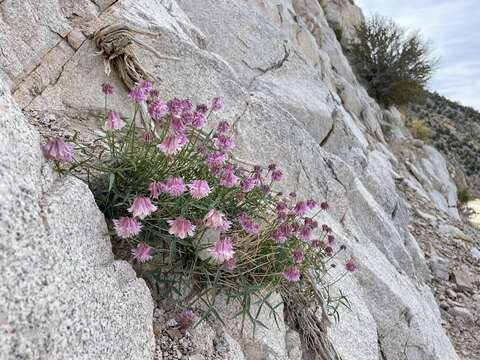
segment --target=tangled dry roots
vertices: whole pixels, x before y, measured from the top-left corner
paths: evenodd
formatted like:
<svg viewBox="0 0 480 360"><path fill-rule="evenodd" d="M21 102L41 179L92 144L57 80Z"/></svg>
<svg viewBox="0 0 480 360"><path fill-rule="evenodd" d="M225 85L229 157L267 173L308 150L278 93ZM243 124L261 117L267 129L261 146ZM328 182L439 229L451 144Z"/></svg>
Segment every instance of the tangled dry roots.
<svg viewBox="0 0 480 360"><path fill-rule="evenodd" d="M315 359L324 360L342 360L327 336L327 325L322 321L325 319L319 319L314 310L308 305L308 301L299 294L292 295L290 294L283 294L282 296L285 307L285 318L287 323L290 327L299 331L304 344L307 349Z"/></svg>
<svg viewBox="0 0 480 360"><path fill-rule="evenodd" d="M104 56L105 72L108 76L111 71L111 62L117 71L122 81L129 90L133 88L141 79L154 82L154 78L144 67L135 52L134 43L153 53L160 59L172 60L177 61L181 59L163 55L147 44L136 37L135 34L142 34L156 37L158 34L120 24L112 24L106 26L95 32L94 37L95 43L97 47ZM146 104L142 103L140 109L142 126L146 131L154 127L148 116Z"/></svg>
<svg viewBox="0 0 480 360"><path fill-rule="evenodd" d="M105 54L105 71L108 76L111 71L111 62L118 72L120 77L128 89L132 89L138 81L142 79L154 81L153 76L146 71L135 52L134 43L148 50L161 59L174 60L176 61L181 59L173 57L162 55L150 46L136 37L135 34L140 34L152 36L160 36L158 34L120 24L112 24L104 27L97 31L94 36L95 43L101 54Z"/></svg>

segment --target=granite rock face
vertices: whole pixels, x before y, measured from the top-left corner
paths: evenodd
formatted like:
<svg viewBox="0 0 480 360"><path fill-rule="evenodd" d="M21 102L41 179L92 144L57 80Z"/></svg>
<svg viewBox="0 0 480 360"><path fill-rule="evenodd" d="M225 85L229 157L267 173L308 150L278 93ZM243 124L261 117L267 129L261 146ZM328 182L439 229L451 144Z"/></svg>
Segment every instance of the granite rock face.
<svg viewBox="0 0 480 360"><path fill-rule="evenodd" d="M152 357L154 342L152 327L153 304L146 283L138 278L128 263L114 260L105 222L86 185L77 180L58 176L46 162L41 151L39 135L29 124L2 84L0 91L0 266L2 276L0 282L0 359L146 359Z"/></svg>
<svg viewBox="0 0 480 360"><path fill-rule="evenodd" d="M221 117L236 123L237 156L248 162L264 165L276 163L285 173L285 187L296 189L301 198L312 197L330 202L332 211L319 217L319 222L327 222L333 227L339 242L347 245L348 251L338 259L340 265L352 255L360 270L337 285L350 297L351 311L342 308L340 323L330 328L328 336L344 360L397 360L402 353L410 359L429 359L454 360L458 358L440 323L440 312L427 282L427 268L423 253L409 229L408 205L396 191L397 182L412 176L399 153L386 142L382 127L387 117L356 80L331 24L337 24L345 36L352 33L352 26L361 19L361 12L348 1L312 0L138 0L96 1L39 0L37 6L5 0L0 5L7 15L0 20L1 39L12 51L0 56L0 75L10 84L15 100L43 134L56 133L70 135L77 130L87 139L99 125L93 116L103 110L103 99L99 94L100 84L108 80L119 90L111 105L125 115L131 111L122 83L114 72L107 79L103 60L90 37L94 31L108 24L121 23L153 33L134 35L161 54L177 57L178 61L161 59L144 47L136 46L137 57L156 79L163 98L190 97L196 103L221 95L227 105ZM49 192L52 176L37 150L27 170L37 175L36 183L48 183L25 192L51 202L36 210L38 214L51 208L49 234L36 238L39 248L50 249L53 242L68 239L69 264L61 271L77 273L76 264L85 271L100 272L95 281L84 280L79 288L70 283L53 294L77 292L78 296L108 296L86 318L103 309L105 315L117 309L107 329L119 331L116 340L104 329L85 323L71 324L72 337L54 343L61 355L63 343L83 341L83 333L102 336L96 345L88 348L93 354L100 349L130 351L130 358L151 358L150 304L143 284L134 277L126 263L112 263L109 245L102 232L104 225L88 191L76 181L64 179ZM238 353L240 347L245 359L294 359L302 349L292 343L292 332L281 318L278 329L272 319L265 318L270 329L258 337L239 334L234 321L224 330ZM427 196L436 190L452 206L447 198L452 190L441 191L450 181L448 172L441 177L442 185L426 181L415 186ZM1 134L21 152L22 146L38 150L38 138L29 129L30 139L18 138L11 132ZM19 307L16 317L8 329L19 329L32 323L30 312ZM418 167L428 178L437 176L438 155L429 153L430 162ZM78 313L85 304L75 303L65 308ZM29 28L17 31L21 13ZM97 225L74 222L81 217L96 221ZM5 351L17 351L12 336ZM396 110L391 108L388 119L399 121ZM8 110L9 116L22 116L12 105ZM65 323L70 317L60 312L57 320ZM11 261L11 255L0 260L2 268ZM24 267L34 264L21 257L19 264ZM47 315L37 313L38 321L50 319ZM43 181L39 168L50 173ZM414 166L420 157L413 153L411 162ZM74 198L76 209L66 210ZM27 176L10 171L8 176ZM15 223L25 227L26 218ZM20 235L27 234L26 228L17 230ZM62 262L52 260L60 269ZM38 280L26 279L25 285ZM21 278L15 272L10 279Z"/></svg>

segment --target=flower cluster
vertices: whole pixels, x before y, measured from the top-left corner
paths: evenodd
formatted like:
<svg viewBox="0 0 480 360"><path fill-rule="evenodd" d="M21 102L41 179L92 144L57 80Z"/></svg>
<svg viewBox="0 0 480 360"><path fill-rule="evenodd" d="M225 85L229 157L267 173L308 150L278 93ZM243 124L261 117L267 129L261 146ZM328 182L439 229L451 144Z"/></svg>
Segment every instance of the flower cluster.
<svg viewBox="0 0 480 360"><path fill-rule="evenodd" d="M135 107L133 120L124 121L118 112L105 108L104 134L95 143L103 143L110 151L98 153L95 146L81 146L80 162L74 156L72 146L59 139L51 139L43 148L46 156L59 164L71 163L70 173L87 181L94 194L98 204L111 224L112 231L121 244L130 244L130 254L137 267L148 261L154 264L154 274L176 286L176 282L189 281L206 288L199 297L218 293L218 287L240 302L245 304L245 297L260 296L266 291L293 291L311 294L328 291L328 285L324 283L324 274L332 267L327 265L344 247L337 248L333 231L327 224L319 225L317 219L330 207L325 201L319 204L313 199L301 199L294 193L285 196L275 191L275 185L285 176L275 163L265 167L240 165L231 154L236 145L231 133L232 125L221 118L214 127L207 124L213 114L216 118L224 105L222 98L213 98L209 104L194 105L189 99L162 100L150 81L141 81L128 93ZM193 313L186 311L180 317L181 327L190 327L194 318ZM345 263L345 272L354 272L357 268L352 258ZM102 90L106 98L115 92L110 84L102 84ZM147 112L138 111L146 103Z"/></svg>

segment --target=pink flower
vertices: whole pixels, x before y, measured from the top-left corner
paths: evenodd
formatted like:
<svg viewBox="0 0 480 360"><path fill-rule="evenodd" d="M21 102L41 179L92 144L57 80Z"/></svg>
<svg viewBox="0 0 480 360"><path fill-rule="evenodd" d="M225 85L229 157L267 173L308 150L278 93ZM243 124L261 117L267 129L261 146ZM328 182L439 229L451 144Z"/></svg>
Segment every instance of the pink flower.
<svg viewBox="0 0 480 360"><path fill-rule="evenodd" d="M203 113L203 114L207 113L208 109L208 106L205 104L198 104L196 108L196 111L199 112Z"/></svg>
<svg viewBox="0 0 480 360"><path fill-rule="evenodd" d="M192 310L186 310L182 311L177 318L177 323L179 324L180 328L184 330L189 328L193 326L196 320L196 316L193 312Z"/></svg>
<svg viewBox="0 0 480 360"><path fill-rule="evenodd" d="M206 122L206 117L204 113L198 111L194 113L194 117L192 123L192 125L194 128L201 129L205 126Z"/></svg>
<svg viewBox="0 0 480 360"><path fill-rule="evenodd" d="M294 266L290 266L292 267L288 267L283 273L283 277L290 282L296 282L300 280L300 272L298 268Z"/></svg>
<svg viewBox="0 0 480 360"><path fill-rule="evenodd" d="M281 181L282 177L283 177L283 173L279 170L273 170L271 175L272 181L277 181L275 182Z"/></svg>
<svg viewBox="0 0 480 360"><path fill-rule="evenodd" d="M127 210L132 213L134 217L139 217L137 218L143 219L148 216L152 213L157 210L157 207L152 204L150 198L146 197L136 197L133 202L132 206Z"/></svg>
<svg viewBox="0 0 480 360"><path fill-rule="evenodd" d="M143 135L144 143L147 144L151 143L153 140L154 136L152 132L153 131L145 131Z"/></svg>
<svg viewBox="0 0 480 360"><path fill-rule="evenodd" d="M226 152L231 150L235 147L235 143L233 139L230 137L222 135L218 136L214 138L214 143L217 148L221 150Z"/></svg>
<svg viewBox="0 0 480 360"><path fill-rule="evenodd" d="M308 199L306 203L308 208L311 210L313 210L317 205L316 201L312 199Z"/></svg>
<svg viewBox="0 0 480 360"><path fill-rule="evenodd" d="M223 264L226 269L230 270L234 270L237 266L237 264L235 258L231 258L231 259L224 261L224 263Z"/></svg>
<svg viewBox="0 0 480 360"><path fill-rule="evenodd" d="M179 99L177 98L176 98L169 100L167 103L167 105L169 109L172 114L180 114L183 110L184 106L183 102Z"/></svg>
<svg viewBox="0 0 480 360"><path fill-rule="evenodd" d="M217 131L220 133L226 133L230 131L230 127L229 123L225 121L221 121L218 125L217 127Z"/></svg>
<svg viewBox="0 0 480 360"><path fill-rule="evenodd" d="M114 89L112 85L108 83L103 83L102 86L102 92L106 95L112 95L114 91Z"/></svg>
<svg viewBox="0 0 480 360"><path fill-rule="evenodd" d="M292 226L287 223L284 223L280 225L273 231L272 236L272 238L276 243L281 244L285 243L289 238L293 236L294 231L292 227Z"/></svg>
<svg viewBox="0 0 480 360"><path fill-rule="evenodd" d="M137 235L140 233L142 226L136 219L128 217L120 217L122 218L112 220L118 236L121 238L129 238Z"/></svg>
<svg viewBox="0 0 480 360"><path fill-rule="evenodd" d="M212 174L213 175L217 178L220 178L222 176L223 172L222 167L220 166L214 166L209 168Z"/></svg>
<svg viewBox="0 0 480 360"><path fill-rule="evenodd" d="M54 160L60 162L69 162L73 161L73 147L65 142L62 138L52 138L46 144L42 146L43 152L46 158Z"/></svg>
<svg viewBox="0 0 480 360"><path fill-rule="evenodd" d="M296 222L295 222L290 225L292 230L292 235L298 233L299 229L300 229L300 225Z"/></svg>
<svg viewBox="0 0 480 360"><path fill-rule="evenodd" d="M165 137L162 143L158 145L158 147L161 151L167 155L173 155L175 154L182 149L184 145L188 142L188 140L185 135L179 134L177 135L172 135Z"/></svg>
<svg viewBox="0 0 480 360"><path fill-rule="evenodd" d="M328 225L324 224L322 226L322 230L327 233L331 233L332 231L332 227L331 229Z"/></svg>
<svg viewBox="0 0 480 360"><path fill-rule="evenodd" d="M148 95L141 87L137 86L136 86L129 92L128 96L136 103L140 103L147 100L148 96Z"/></svg>
<svg viewBox="0 0 480 360"><path fill-rule="evenodd" d="M186 187L183 178L179 177L171 177L165 182L163 191L167 193L173 197L178 197L182 195L186 190Z"/></svg>
<svg viewBox="0 0 480 360"><path fill-rule="evenodd" d="M278 217L280 218L284 218L287 214L288 209L288 205L284 202L279 202L276 206L276 212Z"/></svg>
<svg viewBox="0 0 480 360"><path fill-rule="evenodd" d="M226 154L222 152L218 151L215 151L208 154L206 163L209 168L213 168L224 164L227 158Z"/></svg>
<svg viewBox="0 0 480 360"><path fill-rule="evenodd" d="M149 186L150 196L155 199L159 198L158 197L164 190L165 189L164 184L158 181L153 181L153 182L149 184Z"/></svg>
<svg viewBox="0 0 480 360"><path fill-rule="evenodd" d="M311 240L312 232L312 228L308 226L304 226L299 229L298 234L299 238L307 242Z"/></svg>
<svg viewBox="0 0 480 360"><path fill-rule="evenodd" d="M304 253L301 249L298 249L294 251L292 256L293 256L294 261L297 263L301 263L303 262L305 258Z"/></svg>
<svg viewBox="0 0 480 360"><path fill-rule="evenodd" d="M231 222L227 219L225 215L219 211L215 209L211 209L203 219L204 223L207 227L210 227L219 231L225 231L229 229L231 225Z"/></svg>
<svg viewBox="0 0 480 360"><path fill-rule="evenodd" d="M183 134L184 130L185 132L186 127L181 118L174 117L173 119L172 117L171 123L170 125L172 130L177 134Z"/></svg>
<svg viewBox="0 0 480 360"><path fill-rule="evenodd" d="M348 272L352 272L352 273L356 271L357 270L357 266L356 265L353 261L353 259L352 261L351 259L346 262L345 266Z"/></svg>
<svg viewBox="0 0 480 360"><path fill-rule="evenodd" d="M212 109L215 110L219 110L223 108L224 104L223 100L221 98L217 97L216 97L212 99Z"/></svg>
<svg viewBox="0 0 480 360"><path fill-rule="evenodd" d="M335 237L332 235L328 235L327 238L327 243L330 245L334 245L335 241Z"/></svg>
<svg viewBox="0 0 480 360"><path fill-rule="evenodd" d="M298 202L294 208L294 213L299 216L303 216L304 215L309 211L309 207L307 206L306 202L300 201L302 202Z"/></svg>
<svg viewBox="0 0 480 360"><path fill-rule="evenodd" d="M223 174L220 180L220 185L224 186L226 188L231 188L235 186L238 182L238 178L234 173L233 169L226 169L223 173Z"/></svg>
<svg viewBox="0 0 480 360"><path fill-rule="evenodd" d="M245 231L250 234L255 235L260 231L260 225L255 222L248 214L244 213L241 213L238 219L239 219L240 224Z"/></svg>
<svg viewBox="0 0 480 360"><path fill-rule="evenodd" d="M150 95L153 90L153 84L152 82L147 80L141 79L138 83L137 85L139 88L143 90L147 97L150 96Z"/></svg>
<svg viewBox="0 0 480 360"><path fill-rule="evenodd" d="M288 224L289 223L282 223L278 228L287 239L293 236L295 232L295 230L293 226Z"/></svg>
<svg viewBox="0 0 480 360"><path fill-rule="evenodd" d="M207 196L208 196L211 191L207 181L203 180L194 180L189 186L191 196L195 199L201 199Z"/></svg>
<svg viewBox="0 0 480 360"><path fill-rule="evenodd" d="M284 234L281 230L282 229L276 228L272 233L272 239L278 244L284 244L287 240L286 236Z"/></svg>
<svg viewBox="0 0 480 360"><path fill-rule="evenodd" d="M233 246L232 238L226 237L216 241L211 249L209 249L210 254L215 261L222 263L233 258L234 253Z"/></svg>
<svg viewBox="0 0 480 360"><path fill-rule="evenodd" d="M192 101L189 99L183 99L185 100L181 100L181 106L182 112L188 112L192 110L193 104L192 106Z"/></svg>
<svg viewBox="0 0 480 360"><path fill-rule="evenodd" d="M160 120L162 118L167 115L169 109L166 103L160 100L155 100L150 104L148 108L148 112L151 117L156 120Z"/></svg>
<svg viewBox="0 0 480 360"><path fill-rule="evenodd" d="M178 237L181 239L187 238L185 237L189 236L193 236L195 228L196 228L190 221L182 217L179 217L174 220L168 220L167 222L170 226L169 233Z"/></svg>
<svg viewBox="0 0 480 360"><path fill-rule="evenodd" d="M240 187L242 191L242 192L247 193L251 191L255 186L256 182L254 178L251 177L243 179L240 183Z"/></svg>
<svg viewBox="0 0 480 360"><path fill-rule="evenodd" d="M310 243L313 248L317 250L321 248L322 248L323 244L320 240L316 239L314 240L312 240L311 243Z"/></svg>
<svg viewBox="0 0 480 360"><path fill-rule="evenodd" d="M191 112L187 111L182 113L181 118L184 124L187 125L191 125L191 122L192 124L194 118L194 114Z"/></svg>
<svg viewBox="0 0 480 360"><path fill-rule="evenodd" d="M131 252L134 259L142 263L153 259L153 248L151 247L147 244L143 243L139 243L136 248L132 249Z"/></svg>
<svg viewBox="0 0 480 360"><path fill-rule="evenodd" d="M320 205L321 210L325 210L325 211L329 209L329 204L326 202L322 202Z"/></svg>
<svg viewBox="0 0 480 360"><path fill-rule="evenodd" d="M254 169L254 174L253 176L255 180L256 180L258 184L261 184L263 181L264 180L262 174L262 170L260 166L255 166Z"/></svg>
<svg viewBox="0 0 480 360"><path fill-rule="evenodd" d="M310 227L312 229L316 229L318 226L318 222L310 218L305 218L304 221L304 225Z"/></svg>
<svg viewBox="0 0 480 360"><path fill-rule="evenodd" d="M113 111L109 111L107 115L107 119L104 126L105 130L118 130L124 127L125 123L121 120L117 113Z"/></svg>

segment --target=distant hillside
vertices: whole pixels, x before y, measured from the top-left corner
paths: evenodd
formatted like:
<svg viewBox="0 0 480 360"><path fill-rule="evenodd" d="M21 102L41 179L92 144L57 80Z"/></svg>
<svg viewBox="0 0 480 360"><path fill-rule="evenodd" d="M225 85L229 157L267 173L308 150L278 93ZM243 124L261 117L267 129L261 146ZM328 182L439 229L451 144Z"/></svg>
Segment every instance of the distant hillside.
<svg viewBox="0 0 480 360"><path fill-rule="evenodd" d="M454 176L459 188L468 187L476 196L480 196L480 112L470 107L463 106L436 93L429 93L425 102L420 105L417 104L409 106L406 111L407 119L407 123L422 123L432 131L423 132L431 143L444 153L455 170Z"/></svg>

